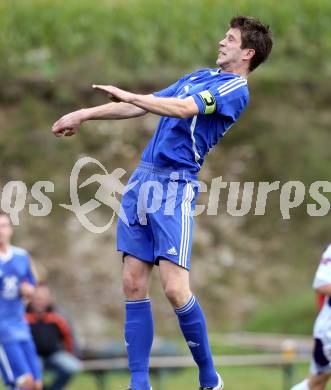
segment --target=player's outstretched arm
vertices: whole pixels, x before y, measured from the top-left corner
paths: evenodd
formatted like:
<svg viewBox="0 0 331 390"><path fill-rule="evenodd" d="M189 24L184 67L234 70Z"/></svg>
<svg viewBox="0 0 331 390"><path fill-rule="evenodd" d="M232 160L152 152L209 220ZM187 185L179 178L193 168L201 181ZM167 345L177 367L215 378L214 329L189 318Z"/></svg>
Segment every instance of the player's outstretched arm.
<svg viewBox="0 0 331 390"><path fill-rule="evenodd" d="M153 95L141 95L128 92L113 86L93 85L93 88L97 89L105 93L110 97L119 101L129 103L134 105L149 112L162 116L185 118L193 117L195 115L199 114L199 108L192 96L184 99L175 98L171 97L172 98L157 97Z"/></svg>
<svg viewBox="0 0 331 390"><path fill-rule="evenodd" d="M124 119L136 117L144 115L147 111L134 105L127 103L114 103L110 103L94 107L82 109L65 115L55 122L52 128L53 134L58 137L63 136L71 136L76 133L82 123L88 120L113 119Z"/></svg>
<svg viewBox="0 0 331 390"><path fill-rule="evenodd" d="M151 95L141 95L133 94L132 100L129 101L138 107L145 109L150 112L158 115L163 116L182 118L189 118L195 115L199 114L199 109L193 97L188 97L184 99L174 98L170 98L158 97Z"/></svg>

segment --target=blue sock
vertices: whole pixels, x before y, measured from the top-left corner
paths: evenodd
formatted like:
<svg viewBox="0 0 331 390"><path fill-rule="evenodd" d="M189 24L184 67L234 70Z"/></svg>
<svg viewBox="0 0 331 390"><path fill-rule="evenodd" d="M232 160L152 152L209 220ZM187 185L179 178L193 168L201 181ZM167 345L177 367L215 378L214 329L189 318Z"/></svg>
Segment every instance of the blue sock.
<svg viewBox="0 0 331 390"><path fill-rule="evenodd" d="M181 308L175 310L176 314L177 314L180 326L193 357L199 368L199 379L201 387L215 387L218 383L218 377L214 365L208 339L206 323L203 312L198 302L194 296L192 296L186 305Z"/></svg>
<svg viewBox="0 0 331 390"><path fill-rule="evenodd" d="M133 301L126 301L126 313L125 334L125 338L128 356L129 369L131 374L131 378L130 387L135 390L150 390L149 375L149 359L153 340L154 330L150 299L143 299L145 300Z"/></svg>

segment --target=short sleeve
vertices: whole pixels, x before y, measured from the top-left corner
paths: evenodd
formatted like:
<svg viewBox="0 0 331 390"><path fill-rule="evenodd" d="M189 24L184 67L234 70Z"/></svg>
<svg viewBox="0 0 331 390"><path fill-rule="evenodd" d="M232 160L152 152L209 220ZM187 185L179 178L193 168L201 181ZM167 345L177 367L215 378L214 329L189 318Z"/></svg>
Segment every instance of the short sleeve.
<svg viewBox="0 0 331 390"><path fill-rule="evenodd" d="M206 115L216 113L223 116L229 117L234 123L247 106L249 97L247 83L245 79L239 77L229 81L229 82L222 84L216 83L209 88L192 96L199 108L199 112Z"/></svg>
<svg viewBox="0 0 331 390"><path fill-rule="evenodd" d="M318 268L313 282L313 288L315 289L326 285L331 284L331 246L329 246L325 252L323 254Z"/></svg>
<svg viewBox="0 0 331 390"><path fill-rule="evenodd" d="M174 83L167 87L161 90L154 92L153 95L159 97L173 97L182 84L192 75L190 74L188 74L186 75Z"/></svg>

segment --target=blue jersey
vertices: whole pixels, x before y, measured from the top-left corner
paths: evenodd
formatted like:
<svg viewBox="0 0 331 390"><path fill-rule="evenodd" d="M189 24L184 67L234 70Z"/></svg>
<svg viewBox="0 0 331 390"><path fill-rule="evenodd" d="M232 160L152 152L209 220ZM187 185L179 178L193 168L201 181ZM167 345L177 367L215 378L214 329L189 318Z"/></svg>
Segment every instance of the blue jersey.
<svg viewBox="0 0 331 390"><path fill-rule="evenodd" d="M143 161L174 170L181 169L187 169L198 173L208 151L217 143L237 120L248 104L249 94L247 80L236 74L223 72L218 69L203 69L187 75L169 87L153 94L159 97L171 97L184 98L192 96L199 108L199 114L193 117L184 119L168 117L161 117L157 130L141 156Z"/></svg>
<svg viewBox="0 0 331 390"><path fill-rule="evenodd" d="M0 258L0 343L5 342L30 339L31 335L29 327L25 320L25 308L20 293L20 284L25 281L35 285L35 279L32 272L30 264L29 256L25 250L11 246L9 255L5 258Z"/></svg>

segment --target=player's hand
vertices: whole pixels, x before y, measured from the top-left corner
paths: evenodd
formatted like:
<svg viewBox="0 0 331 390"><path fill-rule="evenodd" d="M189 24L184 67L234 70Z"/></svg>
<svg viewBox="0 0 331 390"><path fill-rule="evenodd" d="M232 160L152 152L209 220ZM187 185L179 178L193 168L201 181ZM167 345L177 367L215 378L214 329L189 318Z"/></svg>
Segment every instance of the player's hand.
<svg viewBox="0 0 331 390"><path fill-rule="evenodd" d="M22 297L26 299L30 299L32 296L34 292L34 286L31 284L27 282L22 282L20 286L20 292Z"/></svg>
<svg viewBox="0 0 331 390"><path fill-rule="evenodd" d="M97 90L101 91L107 94L107 95L112 101L117 102L125 102L130 103L133 94L131 93L118 88L110 85L97 85L93 84L92 87Z"/></svg>
<svg viewBox="0 0 331 390"><path fill-rule="evenodd" d="M80 126L84 119L81 113L81 110L66 114L53 124L52 129L53 134L57 137L66 136L71 136L75 134L78 130L79 126Z"/></svg>

